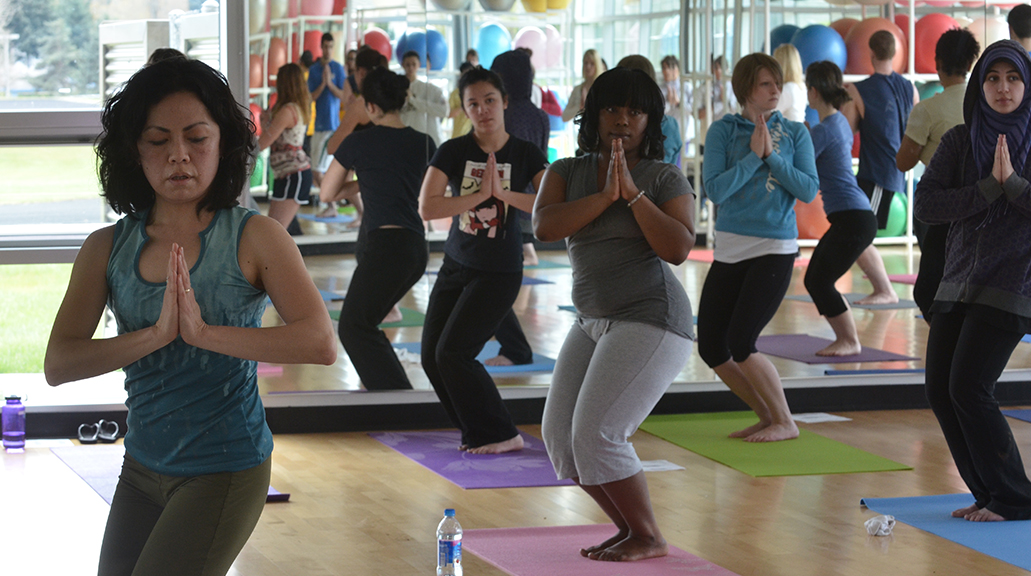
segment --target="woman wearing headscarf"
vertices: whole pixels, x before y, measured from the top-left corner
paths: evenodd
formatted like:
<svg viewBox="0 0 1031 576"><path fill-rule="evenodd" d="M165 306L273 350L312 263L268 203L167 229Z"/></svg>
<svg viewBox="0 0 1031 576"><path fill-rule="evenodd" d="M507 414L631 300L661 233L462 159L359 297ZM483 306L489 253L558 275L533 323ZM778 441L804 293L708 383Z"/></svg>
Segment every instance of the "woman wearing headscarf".
<svg viewBox="0 0 1031 576"><path fill-rule="evenodd" d="M1017 344L1031 329L1031 164L1028 160L1031 143L1027 128L1031 117L1031 90L1027 90L1031 59L1021 44L1006 39L988 46L973 69L964 100L964 123L946 132L915 194L915 216L930 224L949 223L944 274L931 309L933 313L927 345L926 392L960 474L974 496L974 504L951 512L953 516L975 521L1031 519L1031 489L1012 432L994 397L995 384Z"/></svg>

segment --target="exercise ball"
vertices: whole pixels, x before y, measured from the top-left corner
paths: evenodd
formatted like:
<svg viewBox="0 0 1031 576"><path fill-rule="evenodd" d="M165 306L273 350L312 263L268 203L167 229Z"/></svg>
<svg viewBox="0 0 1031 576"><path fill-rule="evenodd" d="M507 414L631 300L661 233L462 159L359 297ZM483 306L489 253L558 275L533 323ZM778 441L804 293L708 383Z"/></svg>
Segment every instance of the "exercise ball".
<svg viewBox="0 0 1031 576"><path fill-rule="evenodd" d="M937 7L951 7L955 3L954 0L926 0L926 4L930 6Z"/></svg>
<svg viewBox="0 0 1031 576"><path fill-rule="evenodd" d="M249 57L249 88L261 88L264 79L263 60L262 55L256 54L251 54Z"/></svg>
<svg viewBox="0 0 1031 576"><path fill-rule="evenodd" d="M277 20L286 18L288 13L288 0L269 0L269 14L270 20Z"/></svg>
<svg viewBox="0 0 1031 576"><path fill-rule="evenodd" d="M276 92L272 92L269 96L268 103L268 109L270 110L274 108L277 101L277 94Z"/></svg>
<svg viewBox="0 0 1031 576"><path fill-rule="evenodd" d="M883 18L876 17L863 20L852 28L845 40L848 56L846 74L855 74L868 75L874 72L871 60L870 50L868 45L869 39L875 32L882 30L892 32L896 39L896 52L892 62L894 71L901 73L905 71L908 61L905 41L902 31L892 22Z"/></svg>
<svg viewBox="0 0 1031 576"><path fill-rule="evenodd" d="M545 60L545 68L557 67L561 64L562 58L563 45L561 36L556 28L548 23L543 30L546 37Z"/></svg>
<svg viewBox="0 0 1031 576"><path fill-rule="evenodd" d="M510 11L516 0L478 0L482 8L487 11Z"/></svg>
<svg viewBox="0 0 1031 576"><path fill-rule="evenodd" d="M805 203L800 201L795 202L794 208L799 239L806 239L819 240L826 232L830 228L830 224L826 217L824 210L821 194L817 194L813 201L809 203Z"/></svg>
<svg viewBox="0 0 1031 576"><path fill-rule="evenodd" d="M843 40L855 25L859 23L859 20L851 18L842 18L831 23L829 26L837 32Z"/></svg>
<svg viewBox="0 0 1031 576"><path fill-rule="evenodd" d="M260 186L262 182L262 173L264 169L264 162L261 156L257 156L255 159L254 167L250 177L250 186L253 187Z"/></svg>
<svg viewBox="0 0 1031 576"><path fill-rule="evenodd" d="M268 86L275 86L274 76L276 71L288 62L287 49L285 41L277 36L270 39L266 73L268 76Z"/></svg>
<svg viewBox="0 0 1031 576"><path fill-rule="evenodd" d="M887 4L888 0L855 0L857 4L870 6Z"/></svg>
<svg viewBox="0 0 1031 576"><path fill-rule="evenodd" d="M889 215L885 229L877 231L876 237L896 237L903 236L906 231L907 211L904 193L894 193L892 197L889 210Z"/></svg>
<svg viewBox="0 0 1031 576"><path fill-rule="evenodd" d="M333 14L334 0L300 0L300 14L307 16L327 16ZM323 20L307 20L307 24L321 24Z"/></svg>
<svg viewBox="0 0 1031 576"><path fill-rule="evenodd" d="M917 90L921 101L928 99L937 94L942 92L944 89L940 83L936 81L929 81L927 82L920 82L916 83Z"/></svg>
<svg viewBox="0 0 1031 576"><path fill-rule="evenodd" d="M551 131L559 132L565 129L565 123L560 115L553 115L549 114L548 117ZM566 99L562 98L556 91L552 90L550 92L558 104L560 109L564 109L567 103Z"/></svg>
<svg viewBox="0 0 1031 576"><path fill-rule="evenodd" d="M433 5L441 10L460 11L468 10L471 4L471 0L431 0Z"/></svg>
<svg viewBox="0 0 1031 576"><path fill-rule="evenodd" d="M967 28L973 21L972 19L960 16L954 18L957 22L958 25L962 28Z"/></svg>
<svg viewBox="0 0 1031 576"><path fill-rule="evenodd" d="M527 13L534 12L540 13L542 12L546 12L548 7L547 4L547 0L521 0L524 9Z"/></svg>
<svg viewBox="0 0 1031 576"><path fill-rule="evenodd" d="M896 5L908 7L910 3L909 0L895 0ZM922 0L917 0L914 5L916 8L925 4Z"/></svg>
<svg viewBox="0 0 1031 576"><path fill-rule="evenodd" d="M859 158L860 142L860 135L858 132L853 135L853 144L851 154L852 158Z"/></svg>
<svg viewBox="0 0 1031 576"><path fill-rule="evenodd" d="M827 26L817 24L808 26L796 32L791 39L791 44L798 50L802 65L803 72L811 63L825 60L833 62L841 69L846 68L847 58L847 52L844 40L834 29Z"/></svg>
<svg viewBox="0 0 1031 576"><path fill-rule="evenodd" d="M398 39L395 44L394 51L398 63L401 63L403 54L408 50L406 50L407 40L407 33L403 33Z"/></svg>
<svg viewBox="0 0 1031 576"><path fill-rule="evenodd" d="M506 27L494 22L483 24L480 29L477 35L476 48L479 55L481 66L489 69L495 57L504 52L511 50L512 46L512 41L510 33Z"/></svg>
<svg viewBox="0 0 1031 576"><path fill-rule="evenodd" d="M332 15L343 15L346 11L347 4L347 0L334 0L333 4Z"/></svg>
<svg viewBox="0 0 1031 576"><path fill-rule="evenodd" d="M448 60L448 45L443 35L439 32L435 30L429 29L426 33L426 49L430 64L431 70L440 70L444 68Z"/></svg>
<svg viewBox="0 0 1031 576"><path fill-rule="evenodd" d="M390 40L386 32L378 28L371 28L364 33L363 40L363 44L368 46L375 50L385 57L389 61L392 57L392 50Z"/></svg>
<svg viewBox="0 0 1031 576"><path fill-rule="evenodd" d="M261 132L260 117L262 111L259 105L255 103L250 103L249 106L250 114L250 118L253 123L255 127L255 135L260 136Z"/></svg>
<svg viewBox="0 0 1031 576"><path fill-rule="evenodd" d="M426 66L427 40L426 33L420 29L410 29L403 37L403 44L404 50L398 55L398 61L401 62L404 53L413 51L419 55L420 69Z"/></svg>
<svg viewBox="0 0 1031 576"><path fill-rule="evenodd" d="M266 19L268 12L267 0L249 0L248 12L249 16L249 33L252 35L262 33L265 29L267 20Z"/></svg>
<svg viewBox="0 0 1031 576"><path fill-rule="evenodd" d="M567 8L569 4L569 0L547 0L547 8L550 10L561 10Z"/></svg>
<svg viewBox="0 0 1031 576"><path fill-rule="evenodd" d="M897 13L894 18L894 22L899 28L903 33L904 38L907 46L912 45L910 41L909 34L909 17L905 14Z"/></svg>
<svg viewBox="0 0 1031 576"><path fill-rule="evenodd" d="M1009 27L1005 20L996 17L986 18L982 17L974 20L966 27L973 35L983 50L986 47L997 41L1009 38Z"/></svg>
<svg viewBox="0 0 1031 576"><path fill-rule="evenodd" d="M300 0L288 0L287 15L290 18L297 18L299 15L299 4Z"/></svg>
<svg viewBox="0 0 1031 576"><path fill-rule="evenodd" d="M783 24L770 30L770 54L777 49L781 44L790 43L795 33L799 31L800 27L790 24Z"/></svg>
<svg viewBox="0 0 1031 576"><path fill-rule="evenodd" d="M319 58L322 54L321 40L323 32L319 30L308 30L304 32L303 43L303 50L310 51L315 59ZM328 57L333 58L332 54ZM297 58L299 61L299 53Z"/></svg>
<svg viewBox="0 0 1031 576"><path fill-rule="evenodd" d="M931 13L920 18L915 25L914 40L911 44L915 51L915 72L920 73L936 73L935 56L935 49L939 39L947 31L954 28L959 28L957 21L948 15L939 13Z"/></svg>
<svg viewBox="0 0 1031 576"><path fill-rule="evenodd" d="M543 69L546 65L546 58L547 38L544 32L539 28L535 26L526 26L518 31L513 40L513 46L516 48L527 48L532 51L531 62L535 69Z"/></svg>

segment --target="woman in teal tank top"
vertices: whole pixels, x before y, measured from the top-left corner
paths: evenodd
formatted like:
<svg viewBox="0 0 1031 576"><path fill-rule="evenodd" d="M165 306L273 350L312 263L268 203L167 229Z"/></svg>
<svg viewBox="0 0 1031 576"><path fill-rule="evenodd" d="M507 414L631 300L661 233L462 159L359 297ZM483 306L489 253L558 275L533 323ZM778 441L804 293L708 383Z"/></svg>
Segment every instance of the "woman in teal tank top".
<svg viewBox="0 0 1031 576"><path fill-rule="evenodd" d="M55 321L45 359L45 377L54 386L124 368L128 413L124 463L112 504L100 557L99 575L226 573L258 521L267 494L273 445L256 384L257 362L334 364L338 350L328 313L293 242L278 222L237 206L237 195L247 181L246 164L253 147L253 127L220 74L199 61L177 58L144 67L106 104L102 118L104 131L96 146L103 194L112 208L126 217L88 236L76 258L68 289ZM117 337L92 337L107 305L119 324ZM260 327L267 293L285 323L275 327Z"/></svg>

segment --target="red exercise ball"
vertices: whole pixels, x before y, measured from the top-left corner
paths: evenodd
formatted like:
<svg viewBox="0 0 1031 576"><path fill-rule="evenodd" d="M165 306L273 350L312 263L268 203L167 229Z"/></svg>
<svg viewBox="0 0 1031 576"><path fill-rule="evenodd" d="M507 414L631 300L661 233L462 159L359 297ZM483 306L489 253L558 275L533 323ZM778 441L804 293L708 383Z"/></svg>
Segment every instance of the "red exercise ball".
<svg viewBox="0 0 1031 576"><path fill-rule="evenodd" d="M268 86L275 86L275 81L273 77L275 73L282 66L289 62L288 61L286 42L282 38L274 37L270 41L269 45L268 62L267 66L268 82Z"/></svg>
<svg viewBox="0 0 1031 576"><path fill-rule="evenodd" d="M920 73L936 73L935 54L935 49L939 39L947 31L954 28L959 28L958 22L948 15L939 13L931 13L922 17L916 22L914 34L915 40L912 44L915 51L915 72Z"/></svg>
<svg viewBox="0 0 1031 576"><path fill-rule="evenodd" d="M808 204L800 201L796 201L794 207L799 239L810 239L819 240L831 226L825 215L821 194L817 194L814 200Z"/></svg>
<svg viewBox="0 0 1031 576"><path fill-rule="evenodd" d="M851 18L842 18L831 23L829 27L837 31L842 38L844 40L853 27L859 23L859 20Z"/></svg>
<svg viewBox="0 0 1031 576"><path fill-rule="evenodd" d="M347 5L347 0L334 0L332 14L337 15L342 15L345 13Z"/></svg>
<svg viewBox="0 0 1031 576"><path fill-rule="evenodd" d="M321 41L323 33L321 30L308 30L304 32L303 49L311 52L314 60L320 58L322 54Z"/></svg>
<svg viewBox="0 0 1031 576"><path fill-rule="evenodd" d="M894 22L899 28L903 33L904 38L907 46L911 44L909 36L909 19L908 15L899 13L894 16Z"/></svg>
<svg viewBox="0 0 1031 576"><path fill-rule="evenodd" d="M323 16L333 14L334 0L301 0L300 5L300 14L307 16ZM321 24L323 20L307 20L307 24Z"/></svg>
<svg viewBox="0 0 1031 576"><path fill-rule="evenodd" d="M249 88L261 88L264 78L263 63L263 59L262 55L256 54L251 54L249 57Z"/></svg>
<svg viewBox="0 0 1031 576"><path fill-rule="evenodd" d="M255 126L255 135L260 137L261 133L260 116L262 111L259 105L255 103L250 103L249 106L251 119Z"/></svg>
<svg viewBox="0 0 1031 576"><path fill-rule="evenodd" d="M277 93L274 92L269 95L268 104L268 109L271 110L273 109L277 101Z"/></svg>
<svg viewBox="0 0 1031 576"><path fill-rule="evenodd" d="M389 37L384 31L378 28L371 28L365 32L363 40L364 44L369 46L384 56L388 61L392 58L393 51Z"/></svg>
<svg viewBox="0 0 1031 576"><path fill-rule="evenodd" d="M864 20L853 27L845 40L848 53L847 61L846 74L855 74L868 75L874 73L868 41L871 36L877 31L884 30L891 32L896 38L896 52L892 61L894 71L901 73L905 71L908 62L905 38L900 28L892 22L884 18L875 17Z"/></svg>

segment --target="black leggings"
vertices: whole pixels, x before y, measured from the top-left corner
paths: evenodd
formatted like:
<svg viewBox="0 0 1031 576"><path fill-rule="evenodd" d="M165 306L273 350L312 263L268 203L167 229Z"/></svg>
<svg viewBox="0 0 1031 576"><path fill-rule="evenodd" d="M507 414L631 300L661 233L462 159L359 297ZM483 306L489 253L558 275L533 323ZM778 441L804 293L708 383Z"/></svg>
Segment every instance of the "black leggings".
<svg viewBox="0 0 1031 576"><path fill-rule="evenodd" d="M781 255L766 255L731 264L716 261L712 264L705 280L699 303L698 324L698 354L710 368L718 366L732 358L736 362L742 362L757 351L755 344L760 333L776 312L789 286L795 259L795 254Z"/></svg>
<svg viewBox="0 0 1031 576"><path fill-rule="evenodd" d="M863 251L872 243L877 231L877 218L871 210L845 210L828 214L827 218L831 226L820 240L814 251L804 278L804 285L821 315L830 318L838 316L848 310L845 301L834 285L851 267Z"/></svg>
<svg viewBox="0 0 1031 576"><path fill-rule="evenodd" d="M960 310L934 313L931 323L927 345L925 384L927 398L940 425L960 475L972 493L979 508L985 508L1010 520L1031 519L1031 484L1026 475L1017 445L1005 416L1001 412L994 394L996 383L1023 334L1000 329L977 317Z"/></svg>

